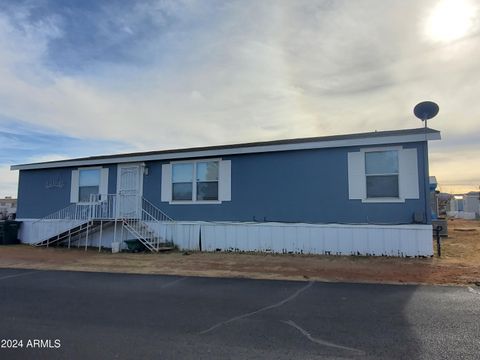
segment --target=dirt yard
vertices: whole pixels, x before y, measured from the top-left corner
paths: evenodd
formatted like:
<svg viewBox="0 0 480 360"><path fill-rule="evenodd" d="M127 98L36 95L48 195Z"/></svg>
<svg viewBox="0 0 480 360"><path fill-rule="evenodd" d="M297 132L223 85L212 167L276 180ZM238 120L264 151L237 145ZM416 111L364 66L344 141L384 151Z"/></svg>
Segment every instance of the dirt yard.
<svg viewBox="0 0 480 360"><path fill-rule="evenodd" d="M442 240L442 258L412 259L381 257L325 256L222 253L190 253L174 252L166 254L156 254L144 253L134 254L126 253L114 254L92 250L52 248L36 248L26 245L0 246L0 267L9 268L49 269L83 271L118 272L153 274L166 274L188 276L237 277L265 279L308 280L359 282L438 284L471 284L480 282L480 221L452 220L449 223L449 237Z"/></svg>

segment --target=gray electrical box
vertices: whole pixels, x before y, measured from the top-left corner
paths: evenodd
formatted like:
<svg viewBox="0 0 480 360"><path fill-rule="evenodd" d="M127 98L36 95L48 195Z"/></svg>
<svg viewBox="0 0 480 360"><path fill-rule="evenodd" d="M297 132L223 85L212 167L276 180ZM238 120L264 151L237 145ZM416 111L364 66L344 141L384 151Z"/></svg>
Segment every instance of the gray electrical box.
<svg viewBox="0 0 480 360"><path fill-rule="evenodd" d="M434 231L433 234L435 237L435 230L437 226L442 226L442 230L440 232L440 236L444 237L448 237L448 223L446 219L433 219L432 222L432 226Z"/></svg>

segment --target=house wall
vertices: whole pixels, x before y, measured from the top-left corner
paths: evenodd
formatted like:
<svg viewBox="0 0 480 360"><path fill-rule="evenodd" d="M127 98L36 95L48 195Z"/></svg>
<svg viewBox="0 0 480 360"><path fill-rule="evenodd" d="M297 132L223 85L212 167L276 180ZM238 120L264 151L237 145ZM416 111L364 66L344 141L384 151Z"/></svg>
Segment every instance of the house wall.
<svg viewBox="0 0 480 360"><path fill-rule="evenodd" d="M426 150L423 143L403 144L404 148L417 148L420 199L408 200L403 203L363 203L359 200L349 200L348 194L347 152L358 151L359 147L338 148L229 156L221 159L232 161L231 173L232 201L220 204L171 204L161 201L160 185L162 161L148 162L149 174L144 177L144 196L172 218L181 221L263 221L325 223L411 223L414 212L425 212L427 202L425 194L428 189L428 169L423 157ZM427 211L428 222L430 222L430 211Z"/></svg>
<svg viewBox="0 0 480 360"><path fill-rule="evenodd" d="M61 168L34 170L20 170L19 177L17 208L17 219L36 219L41 218L70 205L71 177L72 171L78 168L66 167L68 168ZM104 166L109 168L109 174L108 183L109 193L116 193L117 166L115 164Z"/></svg>
<svg viewBox="0 0 480 360"><path fill-rule="evenodd" d="M464 210L467 212L472 212L478 214L476 215L480 215L480 202L479 195L476 194L472 195L468 194L464 196Z"/></svg>
<svg viewBox="0 0 480 360"><path fill-rule="evenodd" d="M402 144L392 144L417 149L419 182L419 199L407 200L403 203L363 203L359 200L348 200L348 177L347 156L348 152L359 151L360 147L333 148L225 156L221 159L231 160L231 188L232 200L221 204L171 204L161 201L161 174L163 161L146 162L149 174L144 176L143 196L175 220L184 221L249 221L327 223L383 223L388 224L411 223L415 212L425 212L428 201L428 165L425 160L426 142ZM17 219L40 218L70 205L70 190L71 172L76 168L59 168L61 169L20 170ZM116 193L117 165L106 165L109 169L109 193ZM426 215L429 221L430 211L426 211Z"/></svg>

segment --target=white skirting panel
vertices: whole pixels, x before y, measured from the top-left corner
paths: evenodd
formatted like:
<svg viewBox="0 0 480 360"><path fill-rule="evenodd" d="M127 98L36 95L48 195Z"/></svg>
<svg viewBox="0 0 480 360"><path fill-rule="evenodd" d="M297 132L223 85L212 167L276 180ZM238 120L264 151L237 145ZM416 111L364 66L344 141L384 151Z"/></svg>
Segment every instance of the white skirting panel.
<svg viewBox="0 0 480 360"><path fill-rule="evenodd" d="M83 234L80 239L73 244L74 247L78 246L80 247L84 246L87 240L88 246L95 247L102 246L100 247L111 248L111 244L114 239L114 227L113 224L104 228L101 233L98 231L89 234L88 238ZM18 219L18 221L22 221L18 236L22 243L33 244L40 240L39 235L34 233L32 225L37 219ZM49 220L52 224L52 228L59 228L58 224L53 225L54 221L62 224L61 228L68 229L68 225L75 227L76 223L68 220ZM116 238L119 242L122 237L121 225L118 222ZM130 235L127 231L123 231L123 240L133 239L134 237ZM121 247L122 249L127 248L126 244L122 242Z"/></svg>
<svg viewBox="0 0 480 360"><path fill-rule="evenodd" d="M475 212L456 211L448 211L447 214L447 216L462 219L471 220L476 219L477 215Z"/></svg>
<svg viewBox="0 0 480 360"><path fill-rule="evenodd" d="M345 255L404 256L433 256L432 225L343 225L339 224L267 223L223 223L201 222L199 223L176 223L173 237L175 243L179 248L187 250L199 250L201 232L201 247L203 251L247 251L258 252Z"/></svg>
<svg viewBox="0 0 480 360"><path fill-rule="evenodd" d="M203 251L218 251L288 253L341 255L407 256L433 256L432 226L415 224L405 225L354 225L332 224L278 223L214 222L176 222L168 224L164 224L156 228L151 224L152 229L158 233L164 238L175 243L181 250L200 250L200 246ZM19 237L23 243L35 243L35 235L28 231L33 221L23 220ZM110 247L114 236L113 225L103 231L101 243L102 247ZM98 232L90 236L88 244L92 246L98 246L100 241ZM121 239L121 226L117 226L117 241ZM128 233L124 231L123 240L133 238ZM82 240L80 244L86 243Z"/></svg>

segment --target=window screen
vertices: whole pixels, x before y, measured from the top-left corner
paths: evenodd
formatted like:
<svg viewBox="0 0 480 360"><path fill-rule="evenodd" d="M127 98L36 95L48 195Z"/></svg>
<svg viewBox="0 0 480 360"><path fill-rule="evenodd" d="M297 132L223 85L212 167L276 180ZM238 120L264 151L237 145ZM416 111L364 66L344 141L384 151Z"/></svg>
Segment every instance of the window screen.
<svg viewBox="0 0 480 360"><path fill-rule="evenodd" d="M180 163L178 164L173 164L172 169L172 200L182 201L183 200L192 200L193 188L193 163Z"/></svg>
<svg viewBox="0 0 480 360"><path fill-rule="evenodd" d="M388 151L381 151L365 152L365 166L367 198L379 198L383 197L394 198L399 198L399 173L398 150L390 150Z"/></svg>
<svg viewBox="0 0 480 360"><path fill-rule="evenodd" d="M219 167L218 162L214 161L208 162L198 162L196 167L197 173L197 200L218 200L218 191Z"/></svg>
<svg viewBox="0 0 480 360"><path fill-rule="evenodd" d="M83 170L79 170L79 202L86 202L90 201L90 197L92 194L99 195L100 179L101 174L100 169L85 169Z"/></svg>
<svg viewBox="0 0 480 360"><path fill-rule="evenodd" d="M172 201L205 201L218 200L219 176L219 161L199 161L197 162L172 164Z"/></svg>

